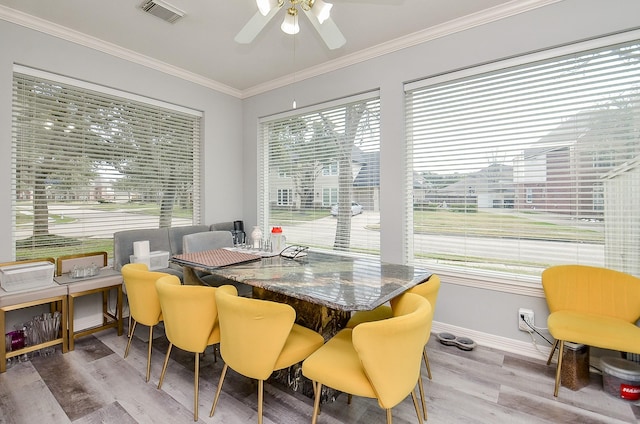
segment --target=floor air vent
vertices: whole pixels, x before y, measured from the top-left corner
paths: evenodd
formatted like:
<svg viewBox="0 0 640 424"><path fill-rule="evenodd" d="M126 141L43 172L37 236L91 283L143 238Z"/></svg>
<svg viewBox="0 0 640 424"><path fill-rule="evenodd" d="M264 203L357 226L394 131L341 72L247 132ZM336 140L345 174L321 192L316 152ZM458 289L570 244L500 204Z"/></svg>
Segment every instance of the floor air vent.
<svg viewBox="0 0 640 424"><path fill-rule="evenodd" d="M144 2L141 7L144 11L162 19L170 23L174 23L179 19L184 16L185 12L163 1L159 0L150 0Z"/></svg>

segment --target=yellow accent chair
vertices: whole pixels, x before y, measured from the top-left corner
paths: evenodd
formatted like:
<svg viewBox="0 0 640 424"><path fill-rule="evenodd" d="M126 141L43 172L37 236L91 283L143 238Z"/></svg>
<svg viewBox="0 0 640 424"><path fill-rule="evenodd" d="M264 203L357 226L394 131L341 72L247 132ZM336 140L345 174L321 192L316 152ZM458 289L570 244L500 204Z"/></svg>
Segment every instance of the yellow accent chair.
<svg viewBox="0 0 640 424"><path fill-rule="evenodd" d="M389 318L394 316L395 305L400 297L396 297L390 301L391 306L386 305L382 305L370 311L359 311L352 315L346 326L348 328L353 328L357 325L366 322L376 321ZM438 275L432 274L427 280L406 291L405 293L412 293L420 295L429 301L434 314L439 290L441 285L441 281ZM419 387L424 417L427 420L427 413L425 396L421 376L419 382ZM432 380L432 376L425 343L423 351L423 359L426 367L428 378ZM429 324L427 335L427 344L430 336L431 324Z"/></svg>
<svg viewBox="0 0 640 424"><path fill-rule="evenodd" d="M297 314L291 305L269 301L238 296L235 288L231 286L223 286L216 292L221 336L220 353L225 363L218 385L210 415L213 416L221 391L228 367L247 377L258 380L258 423L262 424L263 414L263 396L264 380L268 379L274 371L284 369L302 361L323 345L324 339L320 334L294 323Z"/></svg>
<svg viewBox="0 0 640 424"><path fill-rule="evenodd" d="M198 421L199 367L200 354L204 353L206 347L220 342L220 331L218 323L218 312L215 295L217 288L205 286L182 285L178 277L171 275L157 279L156 285L163 315L165 331L169 344L166 354L159 382L158 389L162 387L171 351L173 346L195 354L194 383L194 421Z"/></svg>
<svg viewBox="0 0 640 424"><path fill-rule="evenodd" d="M315 396L312 424L317 422L320 398L323 384L348 394L377 399L380 406L386 410L387 423L392 424L392 408L401 402L410 394L412 398L419 423L423 423L416 396L415 387L419 380L422 353L425 342L425 328L429 328L433 317L433 310L430 304L421 296L411 293L407 293L400 296L395 303L394 316L387 319L362 323L352 328L343 329L303 362L302 371L305 376L313 381Z"/></svg>
<svg viewBox="0 0 640 424"><path fill-rule="evenodd" d="M169 274L158 272L149 271L146 265L142 263L131 263L123 266L121 270L129 306L129 321L128 340L124 355L124 359L128 356L133 336L137 323L148 326L149 330L148 352L147 359L146 381L148 382L150 378L151 355L153 335L153 329L163 318L155 284L156 280Z"/></svg>
<svg viewBox="0 0 640 424"><path fill-rule="evenodd" d="M634 324L640 319L640 279L625 273L609 269L582 265L557 265L544 270L542 274L542 283L549 310L548 325L549 331L556 340L548 358L547 365L551 362L555 349L559 344L554 394L557 398L561 378L562 356L565 341L573 342L605 349L634 353L640 353L640 328Z"/></svg>

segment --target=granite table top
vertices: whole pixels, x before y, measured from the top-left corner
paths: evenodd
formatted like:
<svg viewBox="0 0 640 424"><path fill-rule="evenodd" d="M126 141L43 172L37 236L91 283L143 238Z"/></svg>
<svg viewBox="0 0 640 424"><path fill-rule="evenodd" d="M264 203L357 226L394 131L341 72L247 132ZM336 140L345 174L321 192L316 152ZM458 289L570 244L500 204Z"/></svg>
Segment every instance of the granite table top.
<svg viewBox="0 0 640 424"><path fill-rule="evenodd" d="M225 278L338 310L349 311L368 310L373 309L410 288L428 279L432 273L424 269L404 265L385 263L375 259L353 257L309 251L306 256L293 259L280 256L265 257L260 260L222 267L197 266L193 261L189 262L171 260L177 263L206 271Z"/></svg>

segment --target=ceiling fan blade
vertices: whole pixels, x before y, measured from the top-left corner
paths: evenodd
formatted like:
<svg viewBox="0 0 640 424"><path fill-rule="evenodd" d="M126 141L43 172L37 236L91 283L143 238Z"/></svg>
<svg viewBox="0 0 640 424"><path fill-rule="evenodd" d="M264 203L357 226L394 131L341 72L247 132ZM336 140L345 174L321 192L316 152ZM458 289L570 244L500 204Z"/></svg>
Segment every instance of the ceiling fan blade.
<svg viewBox="0 0 640 424"><path fill-rule="evenodd" d="M237 43L244 44L250 44L255 38L278 12L280 8L275 6L265 17L258 10L256 13L245 25L235 37L234 39Z"/></svg>
<svg viewBox="0 0 640 424"><path fill-rule="evenodd" d="M313 12L310 9L309 11L305 11L305 13L329 49L333 50L342 47L347 41L335 23L330 17L321 24Z"/></svg>

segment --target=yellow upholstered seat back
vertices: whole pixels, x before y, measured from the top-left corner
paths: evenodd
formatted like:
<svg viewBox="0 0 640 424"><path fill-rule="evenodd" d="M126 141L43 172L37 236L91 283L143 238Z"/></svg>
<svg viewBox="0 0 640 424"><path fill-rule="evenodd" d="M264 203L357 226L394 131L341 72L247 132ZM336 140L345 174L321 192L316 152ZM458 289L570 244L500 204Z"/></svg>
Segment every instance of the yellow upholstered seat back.
<svg viewBox="0 0 640 424"><path fill-rule="evenodd" d="M141 263L134 263L124 265L121 270L128 299L130 314L134 320L144 325L152 326L158 323L162 318L161 309L155 285L156 280L170 274L149 271L146 265Z"/></svg>
<svg viewBox="0 0 640 424"><path fill-rule="evenodd" d="M226 364L236 371L248 377L260 380L266 380L272 373L294 324L296 315L295 311L290 305L263 300L240 297L232 291L230 286L223 286L216 294L220 319L221 342L220 347L220 353Z"/></svg>
<svg viewBox="0 0 640 424"><path fill-rule="evenodd" d="M617 318L634 324L640 317L640 279L624 273L604 268L580 265L561 265L547 268L542 274L542 282L548 306L551 313L559 311L570 311Z"/></svg>
<svg viewBox="0 0 640 424"><path fill-rule="evenodd" d="M441 282L439 275L433 274L424 282L417 285L406 291L405 293L411 293L419 295L423 297L428 300L434 313ZM390 301L393 312L394 310L394 315L398 314L396 311L397 307L397 303L401 296L394 298Z"/></svg>
<svg viewBox="0 0 640 424"><path fill-rule="evenodd" d="M181 349L191 352L203 352L208 345L215 343L219 340L214 330L217 326L217 310L215 296L216 288L204 286L181 285L178 276L168 275L157 280L156 285L163 315L166 336L171 343Z"/></svg>
<svg viewBox="0 0 640 424"><path fill-rule="evenodd" d="M395 305L393 318L359 324L353 329L352 340L366 374L377 396L378 402L382 408L389 409L401 402L414 389L419 377L422 351L425 343L425 327L431 327L433 312L430 303L420 296L412 293L405 293L398 298Z"/></svg>

